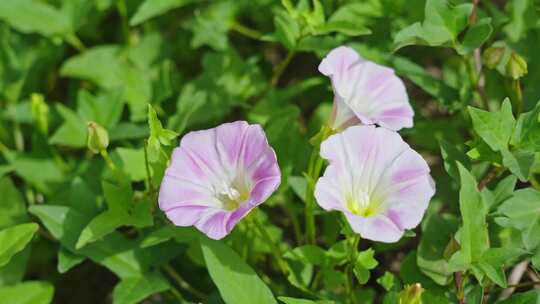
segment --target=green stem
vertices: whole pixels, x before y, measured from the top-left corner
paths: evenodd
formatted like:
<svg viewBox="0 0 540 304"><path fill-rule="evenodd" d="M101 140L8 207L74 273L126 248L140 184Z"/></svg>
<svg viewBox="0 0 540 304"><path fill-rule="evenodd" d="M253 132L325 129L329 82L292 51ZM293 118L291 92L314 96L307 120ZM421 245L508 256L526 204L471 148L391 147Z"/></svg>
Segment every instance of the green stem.
<svg viewBox="0 0 540 304"><path fill-rule="evenodd" d="M129 35L129 22L127 14L127 10L126 1L124 0L119 0L117 3L117 8L121 17L122 23L122 30L123 34L126 44L128 44L128 46L130 42Z"/></svg>
<svg viewBox="0 0 540 304"><path fill-rule="evenodd" d="M274 87L277 85L280 78L283 73L295 55L297 53L293 50L290 50L287 55L285 59L279 63L277 67L275 69L272 77L270 81L270 87Z"/></svg>
<svg viewBox="0 0 540 304"><path fill-rule="evenodd" d="M247 27L235 21L230 25L230 29L235 31L249 38L255 39L256 40L260 40L263 35L262 33L256 30Z"/></svg>
<svg viewBox="0 0 540 304"><path fill-rule="evenodd" d="M15 144L17 151L21 151L20 152L24 151L24 138L21 127L20 126L17 122L15 125L14 132Z"/></svg>
<svg viewBox="0 0 540 304"><path fill-rule="evenodd" d="M481 71L481 62L480 65L480 70L477 70L476 57L473 57L472 60L468 58L464 58L465 64L473 87L477 92L480 98L481 105L485 110L489 111L489 105L485 91L483 87Z"/></svg>
<svg viewBox="0 0 540 304"><path fill-rule="evenodd" d="M350 241L351 245L349 249L349 264L347 268L347 292L349 296L350 303L356 303L354 292L354 273L353 273L357 258L358 254L358 247L360 240L360 235L355 234Z"/></svg>
<svg viewBox="0 0 540 304"><path fill-rule="evenodd" d="M279 267L281 272L285 275L287 275L289 271L288 270L288 265L286 261L282 258L282 254L279 246L275 244L274 239L273 241L266 229L258 219L256 216L251 216L252 221L262 236L266 241L271 250L272 253Z"/></svg>
<svg viewBox="0 0 540 304"><path fill-rule="evenodd" d="M308 166L307 175L307 184L305 198L305 215L306 243L313 244L317 243L315 237L316 233L314 211L315 207L314 188L323 166L323 159L319 155L320 147L320 143L328 137L331 133L331 129L325 125L321 130L318 135L315 136L317 139L315 143L315 147L312 152Z"/></svg>
<svg viewBox="0 0 540 304"><path fill-rule="evenodd" d="M148 187L151 193L153 193L154 189L151 179L151 177L148 159L148 151L147 153L148 142L146 139L144 142L144 153L145 165L146 175L147 179Z"/></svg>
<svg viewBox="0 0 540 304"><path fill-rule="evenodd" d="M100 151L101 156L102 156L105 161L107 165L112 171L116 171L116 167L114 163L110 157L106 149L104 149Z"/></svg>
<svg viewBox="0 0 540 304"><path fill-rule="evenodd" d="M171 286L170 290L169 290L174 297L180 302L178 303L185 303L186 301L182 296L180 292L175 288L177 287Z"/></svg>
<svg viewBox="0 0 540 304"><path fill-rule="evenodd" d="M285 203L281 205L287 214L291 221L293 226L293 230L295 238L296 243L301 243L302 236L301 235L301 229L300 224L292 209L291 209L287 203Z"/></svg>
<svg viewBox="0 0 540 304"><path fill-rule="evenodd" d="M454 278L456 290L456 295L460 304L465 304L464 284L464 279L466 275L466 273L460 272L461 271L454 273Z"/></svg>
<svg viewBox="0 0 540 304"><path fill-rule="evenodd" d="M172 277L181 288L186 290L201 300L206 298L206 294L196 289L190 285L187 281L183 279L180 275L173 267L168 264L162 266L163 270L168 273L169 276Z"/></svg>

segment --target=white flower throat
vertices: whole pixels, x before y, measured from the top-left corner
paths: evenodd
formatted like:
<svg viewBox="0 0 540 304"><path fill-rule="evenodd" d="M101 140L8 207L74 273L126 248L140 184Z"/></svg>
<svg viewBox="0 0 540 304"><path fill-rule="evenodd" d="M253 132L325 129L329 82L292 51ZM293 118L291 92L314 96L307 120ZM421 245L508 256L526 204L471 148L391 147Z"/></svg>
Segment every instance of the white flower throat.
<svg viewBox="0 0 540 304"><path fill-rule="evenodd" d="M362 190L357 190L346 198L346 208L352 213L359 216L368 217L372 216L378 213L379 204L371 198L367 192Z"/></svg>
<svg viewBox="0 0 540 304"><path fill-rule="evenodd" d="M238 187L234 182L229 184L224 182L221 186L214 188L215 195L216 199L220 202L220 207L226 210L233 210L237 209L240 205L242 203L249 198L249 192L244 189L246 187Z"/></svg>

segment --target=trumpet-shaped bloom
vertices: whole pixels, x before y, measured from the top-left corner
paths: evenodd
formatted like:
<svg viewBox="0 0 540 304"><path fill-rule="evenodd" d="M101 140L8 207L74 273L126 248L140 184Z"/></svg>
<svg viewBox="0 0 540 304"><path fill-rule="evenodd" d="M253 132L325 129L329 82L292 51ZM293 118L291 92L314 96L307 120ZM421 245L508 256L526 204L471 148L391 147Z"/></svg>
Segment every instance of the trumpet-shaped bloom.
<svg viewBox="0 0 540 304"><path fill-rule="evenodd" d="M330 125L335 130L340 130L355 124L377 124L383 127L396 131L402 128L412 127L414 111L409 103L405 87L401 79L395 75L393 69L363 59L357 52L350 48L342 46L332 50L321 62L318 68L320 72L331 79L334 95L334 105Z"/></svg>
<svg viewBox="0 0 540 304"><path fill-rule="evenodd" d="M176 226L194 226L211 238L220 239L227 235L240 220L249 213L251 209L265 201L280 185L280 172L274 150L269 146L264 132L259 125L250 125L243 121L223 124L215 128L201 131L190 132L183 137L179 146L173 151L170 166L166 169L159 193L159 207Z"/></svg>
<svg viewBox="0 0 540 304"><path fill-rule="evenodd" d="M431 198L434 194L435 188L428 165L422 157L408 146L397 133L383 128L372 126L351 126L343 132L332 136L322 143L320 155L330 163L316 185L315 196L318 203L324 210L337 210L343 212L354 231L367 239L384 242L397 242L406 230L416 227L420 222Z"/></svg>

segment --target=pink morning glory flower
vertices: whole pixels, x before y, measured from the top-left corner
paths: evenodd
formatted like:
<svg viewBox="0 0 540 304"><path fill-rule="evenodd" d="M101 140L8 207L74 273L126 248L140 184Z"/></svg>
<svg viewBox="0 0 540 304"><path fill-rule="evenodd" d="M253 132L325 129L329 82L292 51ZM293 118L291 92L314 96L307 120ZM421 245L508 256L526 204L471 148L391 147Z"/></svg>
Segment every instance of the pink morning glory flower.
<svg viewBox="0 0 540 304"><path fill-rule="evenodd" d="M364 59L351 48L342 46L332 50L322 61L318 68L320 72L331 79L334 95L334 104L330 127L335 130L342 130L349 126L361 123L369 125L374 124L396 131L402 128L409 128L413 126L413 110L408 100L408 96L403 81L395 75L393 69L385 67Z"/></svg>
<svg viewBox="0 0 540 304"><path fill-rule="evenodd" d="M182 138L179 146L173 151L170 166L166 169L159 193L159 207L176 226L194 226L212 239L220 239L226 236L240 220L255 207L263 202L276 190L280 183L280 172L274 150L269 146L263 129L258 125L249 125L245 120L231 123L226 123L212 129L190 132Z"/></svg>
<svg viewBox="0 0 540 304"><path fill-rule="evenodd" d="M324 210L337 210L343 212L353 230L366 239L390 243L398 241L406 229L414 228L419 224L431 198L435 191L435 185L429 174L430 170L424 159L404 142L398 133L380 127L370 126L353 126L340 133L331 136L321 144L320 155L330 163L316 185L315 196L318 203Z"/></svg>

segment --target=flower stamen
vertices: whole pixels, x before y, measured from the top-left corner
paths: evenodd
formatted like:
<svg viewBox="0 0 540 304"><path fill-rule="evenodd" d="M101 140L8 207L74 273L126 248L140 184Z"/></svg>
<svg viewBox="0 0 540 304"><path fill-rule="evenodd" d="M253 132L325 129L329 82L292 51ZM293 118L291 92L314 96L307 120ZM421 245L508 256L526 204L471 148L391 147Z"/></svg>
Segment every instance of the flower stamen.
<svg viewBox="0 0 540 304"><path fill-rule="evenodd" d="M346 206L349 211L354 214L360 216L365 217L369 217L377 214L379 210L379 204L371 200L367 192L360 190L355 194L348 197L346 201Z"/></svg>

